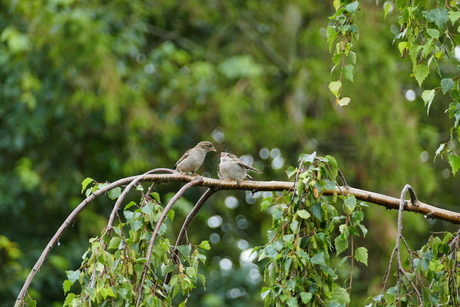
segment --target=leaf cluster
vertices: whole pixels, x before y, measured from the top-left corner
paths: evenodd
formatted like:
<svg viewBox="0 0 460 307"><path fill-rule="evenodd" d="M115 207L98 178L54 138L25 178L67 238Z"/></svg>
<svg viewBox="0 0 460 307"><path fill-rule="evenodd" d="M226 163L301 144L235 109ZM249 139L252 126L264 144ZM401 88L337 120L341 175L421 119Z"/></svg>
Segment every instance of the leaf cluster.
<svg viewBox="0 0 460 307"><path fill-rule="evenodd" d="M394 38L394 42L398 41L398 48L402 58L409 56L412 66L412 75L420 87L433 68L441 79L438 88L424 90L421 96L428 114L436 95L440 92L444 95L450 94L451 103L446 109L450 119L454 117L455 121L450 130L450 140L440 145L435 156L446 154L454 175L460 167L459 159L455 150L459 135L459 119L460 93L459 79L460 64L455 69L449 68L441 69L442 61L458 55L458 45L460 12L456 1L434 1L425 0L414 3L401 0L386 1L383 5L385 18L392 11L398 12L400 29ZM334 0L334 7L337 12L329 18L331 21L327 29L327 39L331 48L335 42L336 47L333 51L334 68L340 67L340 75L338 80L329 83L329 88L336 98L336 103L341 106L348 105L351 99L343 96L342 91L343 74L348 81L353 81L354 69L356 62L356 55L352 50L353 41L359 40L359 29L355 21L355 16L361 5L360 1L340 0Z"/></svg>
<svg viewBox="0 0 460 307"><path fill-rule="evenodd" d="M438 306L442 305L457 306L460 304L459 290L460 280L460 270L458 264L460 232L456 234L448 232L437 234L433 234L422 248L414 252L410 251L403 262L403 267L407 274L407 278L397 278L396 284L372 299L371 304L367 305L376 307L385 306ZM395 276L399 275L395 271Z"/></svg>
<svg viewBox="0 0 460 307"><path fill-rule="evenodd" d="M265 299L265 306L347 306L350 302L351 283L353 272L349 270L349 277L341 282L338 272L339 268L346 263L352 268L355 260L367 265L368 253L366 248L357 246L354 238L367 235L368 230L363 224L364 214L362 210L367 205L357 202L354 196L326 197L321 194L326 189L333 189L337 186L336 181L338 169L335 159L329 156L322 158L314 154L300 156L298 168L290 167L287 172L290 177L295 176L295 191L287 191L282 197L265 199L262 203L262 209L269 208L272 215L272 226L268 232L268 242L260 250L259 260L269 259L264 272L267 286L262 289L262 294Z"/></svg>
<svg viewBox="0 0 460 307"><path fill-rule="evenodd" d="M199 262L205 263L206 257L201 251L210 248L209 243L203 241L199 246L185 245L174 247L165 236L167 228L166 222L162 223L150 257L147 253L153 230L163 211L158 193L153 192L148 195L144 195L139 203L132 201L124 207L123 216L117 225L104 230L99 237L90 239L90 247L83 256L83 262L78 270L67 271L67 278L64 282L63 287L66 294L64 306L90 306L94 304L101 306L116 304L122 306L162 306L171 305L174 298L180 293L185 296L196 287L199 280L205 285L205 277L197 272ZM89 180L85 180L82 184L84 190L89 194L101 188L100 183L88 188ZM120 188L116 188L107 193L111 199L116 200L120 195ZM168 284L164 283L163 277L172 271L176 271ZM174 211L170 210L167 215L171 222L174 218ZM186 306L186 299L178 306ZM146 275L145 280L141 282L142 275Z"/></svg>

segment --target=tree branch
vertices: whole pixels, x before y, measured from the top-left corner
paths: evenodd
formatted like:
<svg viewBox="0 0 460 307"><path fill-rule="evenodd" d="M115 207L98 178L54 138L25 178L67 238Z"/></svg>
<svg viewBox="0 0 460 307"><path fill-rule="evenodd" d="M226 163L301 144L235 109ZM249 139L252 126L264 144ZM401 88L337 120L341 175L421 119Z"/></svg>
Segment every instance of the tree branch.
<svg viewBox="0 0 460 307"><path fill-rule="evenodd" d="M221 180L203 177L203 181L197 185L212 188L216 188L226 190L272 191L281 191L294 189L294 183L283 181L250 181L246 180L242 181L238 184L234 181L228 180ZM385 195L355 188L349 187L339 186L332 190L327 190L323 191L323 195L327 195L332 196L334 193L346 195L353 195L359 200L383 206L389 209L399 209L401 199ZM414 201L407 200L403 210L422 214L428 218L442 220L456 224L460 224L460 213L439 208L422 202L413 197ZM185 182L189 182L197 178L192 176L176 173L174 174L169 174L147 175L143 176L143 180L147 181L166 182L174 181Z"/></svg>

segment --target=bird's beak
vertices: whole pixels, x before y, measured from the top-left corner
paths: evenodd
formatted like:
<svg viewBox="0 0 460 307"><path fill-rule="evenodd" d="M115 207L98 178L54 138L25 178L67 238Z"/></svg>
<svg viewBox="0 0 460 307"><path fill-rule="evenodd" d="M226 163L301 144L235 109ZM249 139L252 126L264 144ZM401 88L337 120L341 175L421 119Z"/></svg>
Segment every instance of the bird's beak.
<svg viewBox="0 0 460 307"><path fill-rule="evenodd" d="M216 149L213 147L212 146L210 150L216 152Z"/></svg>

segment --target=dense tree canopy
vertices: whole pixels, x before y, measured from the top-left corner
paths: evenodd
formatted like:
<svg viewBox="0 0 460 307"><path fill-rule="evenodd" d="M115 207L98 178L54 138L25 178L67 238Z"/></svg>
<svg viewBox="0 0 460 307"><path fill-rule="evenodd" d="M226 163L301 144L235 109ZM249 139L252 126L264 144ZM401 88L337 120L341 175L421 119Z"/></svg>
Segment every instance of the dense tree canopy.
<svg viewBox="0 0 460 307"><path fill-rule="evenodd" d="M445 149L454 150L458 108L451 104L459 85L451 87L450 79L456 81L458 59L454 56L458 14L455 0L440 12L441 23L434 13L437 7L420 7L413 17L401 1L381 3L360 0L359 7L345 7L353 1L212 1L205 5L200 1L47 1L0 1L0 130L2 134L0 141L0 281L0 306L11 306L24 280L43 248L72 209L82 201L81 182L87 177L103 182L143 173L157 167L172 167L183 152L202 140L212 141L219 151L230 151L253 162L265 174L256 176L256 180L288 180L285 171L290 165L297 166L299 154L316 152L335 157L351 186L397 196L407 182L414 188L419 198L434 205L456 211L458 178L452 176L448 159L434 158L438 145L452 140ZM260 295L264 262L243 263L239 259L243 251L266 243L268 230L272 225L270 213L260 210L261 199L275 194L224 191L213 196L190 227L189 240L193 242L212 241L203 272L207 279L206 291L200 286L189 300L204 306L251 306L263 304ZM37 276L30 293L42 306L61 305L64 299L62 288L65 271L79 268L90 238L100 235L113 206L109 198L102 198L85 210L62 238ZM379 294L382 274L387 268L396 233L396 214L372 205L365 209L368 234L364 240L369 251L368 267L356 267L351 305L362 305L365 298ZM423 31L422 43L427 40L452 56L435 56L436 68L425 62L430 58L409 56L402 58L400 53L417 49L414 34L404 41L398 12L405 12L406 24L425 16L430 29L447 28L448 32ZM408 244L415 250L425 243L430 232L457 229L449 224L409 213L405 218ZM337 61L334 42L330 53L330 27L339 24L356 25L359 30L359 41L353 33L348 48L356 54L356 63L349 62L331 71ZM176 215L183 218L204 191L189 190L175 208ZM210 154L199 172L215 178L218 156ZM338 98L351 97L349 106L337 106L330 82L341 80L341 93ZM178 182L156 188L165 204L180 187ZM447 47L440 43L445 35L452 39ZM345 30L336 39L349 39ZM442 72L427 74L425 67ZM340 5L346 8L341 12L346 21L340 19ZM451 120L444 111L450 108Z"/></svg>

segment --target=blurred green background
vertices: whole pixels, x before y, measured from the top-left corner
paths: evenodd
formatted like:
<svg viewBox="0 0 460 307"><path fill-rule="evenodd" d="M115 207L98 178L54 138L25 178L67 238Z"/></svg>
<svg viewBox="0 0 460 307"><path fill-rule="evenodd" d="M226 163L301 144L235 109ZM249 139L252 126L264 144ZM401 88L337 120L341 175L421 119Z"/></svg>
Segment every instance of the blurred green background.
<svg viewBox="0 0 460 307"><path fill-rule="evenodd" d="M333 14L332 2L311 0L269 1L174 1L2 0L0 4L0 279L0 306L11 306L31 268L52 236L73 208L82 201L81 182L86 176L102 182L142 173L156 167L172 167L183 152L202 140L212 141L219 151L230 151L255 163L265 174L254 176L256 180L286 180L285 168L296 165L299 154L314 152L334 156L351 186L398 197L404 184L412 185L421 201L458 212L457 178L452 177L446 160L432 158L439 143L448 141L451 123L444 111L451 99L438 94L428 116L420 96L422 91L410 75L412 67L409 59L402 59L393 40L399 29L396 15L391 13L384 20L382 7L373 0L361 1L361 11L356 15L361 39L353 45L358 58L354 83L344 82L344 95L353 99L348 107L337 107L328 88L329 82L337 79L325 35L329 16ZM261 198L272 194L223 191L212 196L191 225L188 237L193 244L210 239L212 248L202 273L207 276L207 289L198 288L189 299L191 306L261 306L263 264L248 259L249 249L265 242L271 216L258 207ZM78 268L90 237L97 236L105 225L113 203L105 196L88 207L65 233L36 277L30 292L41 306L61 306L63 299L62 283L66 270ZM367 237L358 243L369 248L369 268L357 265L353 281L352 306L362 306L366 297L379 294L382 274L386 269L396 233L396 214L371 204L366 213ZM456 230L454 225L409 213L405 217L404 233L412 249L419 248L433 231ZM176 207L176 224L171 226L171 235L177 234L183 219L205 188L197 188L188 192ZM198 172L215 178L219 155L211 152ZM158 188L164 203L182 184L172 183ZM447 74L460 62L453 56L450 62L441 62L441 70ZM424 82L424 90L438 86L439 77L434 73Z"/></svg>

